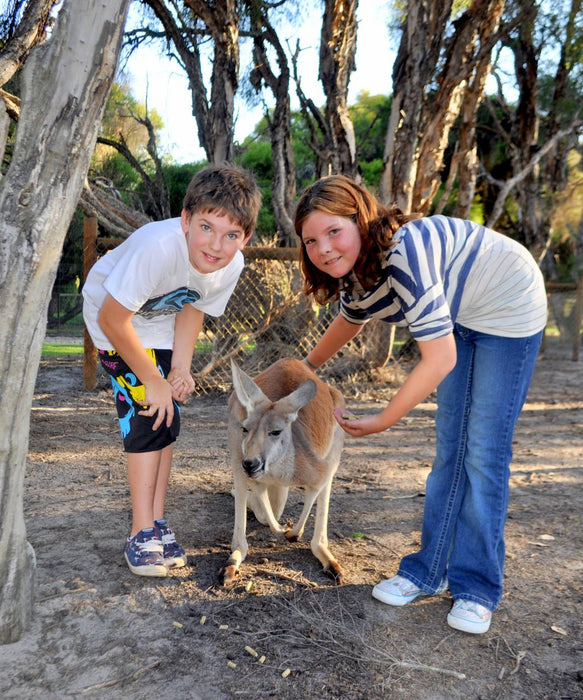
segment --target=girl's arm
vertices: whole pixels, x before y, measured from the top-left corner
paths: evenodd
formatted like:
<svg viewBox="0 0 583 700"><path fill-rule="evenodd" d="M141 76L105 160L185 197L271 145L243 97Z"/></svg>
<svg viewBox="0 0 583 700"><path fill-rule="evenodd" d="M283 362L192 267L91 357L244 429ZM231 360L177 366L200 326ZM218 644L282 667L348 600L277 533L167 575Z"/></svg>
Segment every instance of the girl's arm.
<svg viewBox="0 0 583 700"><path fill-rule="evenodd" d="M175 317L174 342L172 360L172 367L167 379L174 389L174 398L179 401L184 401L194 390L194 381L191 374L191 367L192 359L198 338L202 328L204 317L204 313L187 303Z"/></svg>
<svg viewBox="0 0 583 700"><path fill-rule="evenodd" d="M452 333L446 336L428 341L417 341L421 354L421 359L385 409L376 415L370 415L356 418L343 419L344 412L340 411L336 415L337 421L346 432L354 437L358 437L385 430L393 425L414 407L431 393L455 366L457 357L454 337Z"/></svg>
<svg viewBox="0 0 583 700"><path fill-rule="evenodd" d="M172 386L164 379L144 348L132 324L133 313L108 294L105 299L98 316L98 322L103 331L119 354L136 375L145 388L145 399L144 403L148 408L140 412L140 415L154 416L157 412L157 418L153 425L153 430L157 429L166 417L166 424L170 427L174 414L174 406L172 400Z"/></svg>
<svg viewBox="0 0 583 700"><path fill-rule="evenodd" d="M309 366L313 368L318 368L328 360L362 330L363 326L350 323L339 314L329 326L316 345L310 352L306 358Z"/></svg>

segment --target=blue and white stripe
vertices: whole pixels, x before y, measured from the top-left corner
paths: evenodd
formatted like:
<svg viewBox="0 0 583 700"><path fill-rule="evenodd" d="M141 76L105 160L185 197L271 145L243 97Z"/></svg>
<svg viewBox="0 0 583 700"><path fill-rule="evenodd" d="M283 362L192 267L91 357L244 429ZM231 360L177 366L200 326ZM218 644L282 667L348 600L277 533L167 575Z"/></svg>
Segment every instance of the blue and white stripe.
<svg viewBox="0 0 583 700"><path fill-rule="evenodd" d="M361 324L372 318L403 326L408 326L413 337L419 340L429 340L449 334L455 321L474 330L506 337L526 337L543 329L547 319L546 296L543 279L536 262L525 248L508 237L470 221L441 216L432 216L410 222L396 232L393 246L388 250L383 266L383 279L367 293L356 283L352 293L341 292L341 314L351 323Z"/></svg>

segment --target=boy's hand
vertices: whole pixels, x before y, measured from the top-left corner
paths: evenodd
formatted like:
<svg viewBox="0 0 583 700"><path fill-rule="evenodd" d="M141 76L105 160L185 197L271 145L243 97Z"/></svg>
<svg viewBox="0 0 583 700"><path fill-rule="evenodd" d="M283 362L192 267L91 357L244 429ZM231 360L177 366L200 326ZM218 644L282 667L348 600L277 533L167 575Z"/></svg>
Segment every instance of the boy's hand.
<svg viewBox="0 0 583 700"><path fill-rule="evenodd" d="M172 398L173 389L169 382L161 376L149 381L145 384L145 399L143 405L144 410L138 412L140 415L154 417L157 413L157 417L152 427L152 430L157 430L166 418L167 427L171 426L174 416L174 406Z"/></svg>
<svg viewBox="0 0 583 700"><path fill-rule="evenodd" d="M172 396L177 401L184 402L194 391L195 384L190 372L177 367L172 367L168 375L168 381L172 388Z"/></svg>

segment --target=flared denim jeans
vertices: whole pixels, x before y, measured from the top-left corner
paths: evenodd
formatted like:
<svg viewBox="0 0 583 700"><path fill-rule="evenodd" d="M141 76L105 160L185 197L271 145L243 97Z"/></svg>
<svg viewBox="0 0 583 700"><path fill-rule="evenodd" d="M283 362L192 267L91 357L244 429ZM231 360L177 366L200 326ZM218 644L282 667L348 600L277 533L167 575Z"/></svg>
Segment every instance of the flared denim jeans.
<svg viewBox="0 0 583 700"><path fill-rule="evenodd" d="M437 388L436 439L436 457L427 481L420 551L403 558L398 572L428 593L435 593L447 582L454 600L462 598L479 603L494 611L502 596L505 553L504 532L508 505L510 464L512 457L512 442L515 425L525 400L542 338L542 332L530 337L508 338L478 332L456 324L454 330L457 352L456 366Z"/></svg>

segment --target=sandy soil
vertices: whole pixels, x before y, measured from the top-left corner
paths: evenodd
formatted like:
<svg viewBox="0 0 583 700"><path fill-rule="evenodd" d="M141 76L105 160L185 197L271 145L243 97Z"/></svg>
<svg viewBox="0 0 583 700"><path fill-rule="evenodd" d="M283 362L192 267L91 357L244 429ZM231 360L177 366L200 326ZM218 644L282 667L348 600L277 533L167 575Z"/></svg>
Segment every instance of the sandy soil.
<svg viewBox="0 0 583 700"><path fill-rule="evenodd" d="M21 642L1 647L0 696L4 698L183 698L208 700L269 697L282 699L398 697L431 700L458 698L562 699L583 697L583 556L582 499L583 371L564 349L550 348L540 361L516 435L508 525L505 595L488 634L475 637L450 630L445 621L451 602L448 594L418 601L405 608L391 608L371 599L371 585L395 573L400 557L418 546L425 480L433 454L432 403L423 404L390 433L348 442L332 493L329 523L331 548L346 569L346 583L338 588L324 575L305 542L288 544L251 519L249 526L251 551L238 584L228 591L218 586L217 572L228 556L234 510L226 442L226 397L197 399L185 408L166 512L189 556L189 565L164 579L141 579L130 574L122 558L123 541L129 526L128 496L115 416L107 383L91 394L80 391L82 370L80 362L42 361L33 406L25 501L28 536L38 556L34 621ZM348 396L351 410L373 409L388 393L380 390ZM292 493L285 514L298 516L302 494ZM246 652L247 645L266 658L263 663Z"/></svg>

